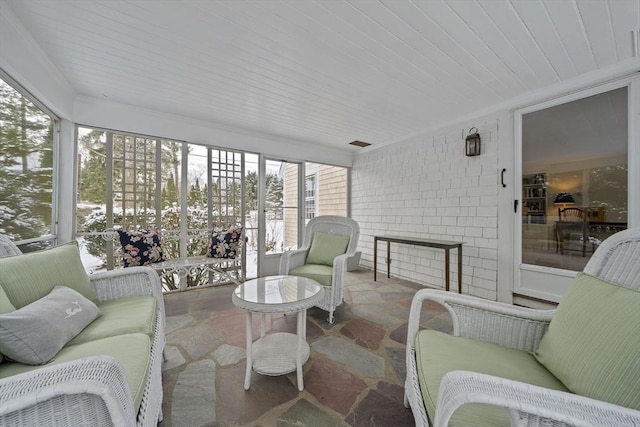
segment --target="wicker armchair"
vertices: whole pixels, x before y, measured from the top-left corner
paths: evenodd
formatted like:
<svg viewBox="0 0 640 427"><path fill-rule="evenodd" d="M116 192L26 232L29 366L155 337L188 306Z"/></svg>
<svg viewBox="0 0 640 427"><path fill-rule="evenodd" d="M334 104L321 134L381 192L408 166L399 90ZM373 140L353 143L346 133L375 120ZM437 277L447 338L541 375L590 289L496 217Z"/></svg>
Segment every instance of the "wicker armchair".
<svg viewBox="0 0 640 427"><path fill-rule="evenodd" d="M441 291L424 289L417 292L412 303L408 328L406 360L407 364L407 375L405 385L405 406L411 407L417 426L448 426L453 415L463 404L488 404L506 408L511 426L640 426L640 411L635 410L564 391L560 391L494 376L463 370L452 370L442 376L435 404L435 413L428 413L423 398L417 364L416 335L419 329L421 307L424 300L434 301L444 306L452 316L455 336L470 338L475 342L482 341L530 353L536 352L557 310L534 310ZM631 229L613 235L600 245L585 268L584 273L636 290L640 289L640 229ZM423 363L420 368L424 372L430 369ZM616 352L611 350L611 359L615 360ZM631 371L631 376L637 377L637 371ZM638 340L636 335L629 340ZM630 380L638 382L639 378Z"/></svg>
<svg viewBox="0 0 640 427"><path fill-rule="evenodd" d="M282 256L279 269L279 274L284 275L288 274L301 276L316 280L323 286L323 299L316 305L329 313L328 322L332 324L335 320L334 315L335 308L343 302L343 280L349 258L355 255L359 236L359 226L357 222L347 217L325 215L316 217L310 220L305 229L304 243L300 249L285 252ZM348 242L344 251L333 259L332 266L324 265L315 265L309 262L308 256L312 248L315 233L322 233L337 236L348 236Z"/></svg>

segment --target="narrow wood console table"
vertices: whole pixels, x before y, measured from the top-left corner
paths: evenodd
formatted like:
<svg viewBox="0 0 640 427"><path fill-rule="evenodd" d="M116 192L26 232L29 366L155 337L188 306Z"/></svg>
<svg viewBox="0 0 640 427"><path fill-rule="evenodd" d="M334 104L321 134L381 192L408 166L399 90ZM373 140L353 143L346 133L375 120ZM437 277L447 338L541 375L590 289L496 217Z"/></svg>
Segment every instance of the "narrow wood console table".
<svg viewBox="0 0 640 427"><path fill-rule="evenodd" d="M462 285L462 246L464 242L448 241L419 238L413 238L397 236L374 236L373 260L374 282L377 278L377 245L378 241L387 241L387 254L386 258L387 268L387 277L390 277L391 254L390 247L391 242L396 243L437 248L445 250L445 290L449 292L450 286L450 249L458 248L458 292L461 293Z"/></svg>

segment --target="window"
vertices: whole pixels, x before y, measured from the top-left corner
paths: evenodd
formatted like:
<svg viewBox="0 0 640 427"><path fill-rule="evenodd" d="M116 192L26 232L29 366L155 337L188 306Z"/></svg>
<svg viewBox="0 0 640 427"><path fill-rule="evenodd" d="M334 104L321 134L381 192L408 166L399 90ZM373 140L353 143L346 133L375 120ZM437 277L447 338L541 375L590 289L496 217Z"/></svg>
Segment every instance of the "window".
<svg viewBox="0 0 640 427"><path fill-rule="evenodd" d="M78 162L80 166L77 205L77 234L86 254L85 263L90 270L111 269L121 264L121 247L109 237L109 230L135 228L148 229L153 227L161 230L163 252L166 259L204 255L207 251L210 230L214 227L224 227L243 224L243 173L244 153L229 151L176 141L131 134L78 127ZM210 283L208 272L201 270L186 277L188 287ZM181 288L179 276L163 278L164 289L171 290ZM241 277L242 272L235 268L235 272ZM181 161L186 153L186 165ZM182 236L184 223L187 233Z"/></svg>
<svg viewBox="0 0 640 427"><path fill-rule="evenodd" d="M305 164L305 172L307 176L305 196L305 217L307 220L317 215L329 215L348 216L347 203L348 169L343 167L307 162ZM314 180L311 186L310 179ZM310 217L306 214L314 215Z"/></svg>
<svg viewBox="0 0 640 427"><path fill-rule="evenodd" d="M55 237L54 200L54 138L57 119L16 83L6 75L0 73L0 232L17 242L23 252L42 249L48 246Z"/></svg>
<svg viewBox="0 0 640 427"><path fill-rule="evenodd" d="M316 216L316 196L317 190L316 186L317 180L317 174L306 175L305 182L305 223Z"/></svg>

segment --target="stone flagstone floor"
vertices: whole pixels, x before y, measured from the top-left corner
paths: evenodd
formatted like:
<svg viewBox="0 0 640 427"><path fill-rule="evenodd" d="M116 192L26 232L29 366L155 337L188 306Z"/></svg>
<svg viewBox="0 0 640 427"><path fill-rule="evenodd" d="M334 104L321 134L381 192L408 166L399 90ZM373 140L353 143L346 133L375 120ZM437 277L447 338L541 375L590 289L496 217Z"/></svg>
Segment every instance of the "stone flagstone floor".
<svg viewBox="0 0 640 427"><path fill-rule="evenodd" d="M250 390L243 389L245 367L245 314L231 302L232 286L199 289L165 295L167 318L167 359L163 367L164 402L162 427L235 426L314 426L414 426L412 412L403 405L406 329L412 296L421 286L407 281L383 278L373 283L372 271L362 270L346 274L345 301L335 312L336 321L333 325L327 324L327 312L316 308L308 310L307 338L311 348L311 356L304 366L304 391L298 392L295 373L273 377L252 373ZM452 330L451 318L440 305L424 305L421 321L423 327L448 332ZM271 331L296 332L296 315L280 316L271 318ZM258 335L258 316L254 316L254 336Z"/></svg>

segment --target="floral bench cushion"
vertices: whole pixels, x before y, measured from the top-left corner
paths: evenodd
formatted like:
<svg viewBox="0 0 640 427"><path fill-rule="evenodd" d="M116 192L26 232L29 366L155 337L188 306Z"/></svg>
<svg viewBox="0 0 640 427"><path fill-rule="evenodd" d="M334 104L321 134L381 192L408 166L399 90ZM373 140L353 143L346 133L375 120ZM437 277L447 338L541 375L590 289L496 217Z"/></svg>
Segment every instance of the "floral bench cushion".
<svg viewBox="0 0 640 427"><path fill-rule="evenodd" d="M163 261L163 253L161 243L161 238L159 232L154 228L149 230L117 230L123 250L123 263L124 267L141 266Z"/></svg>

